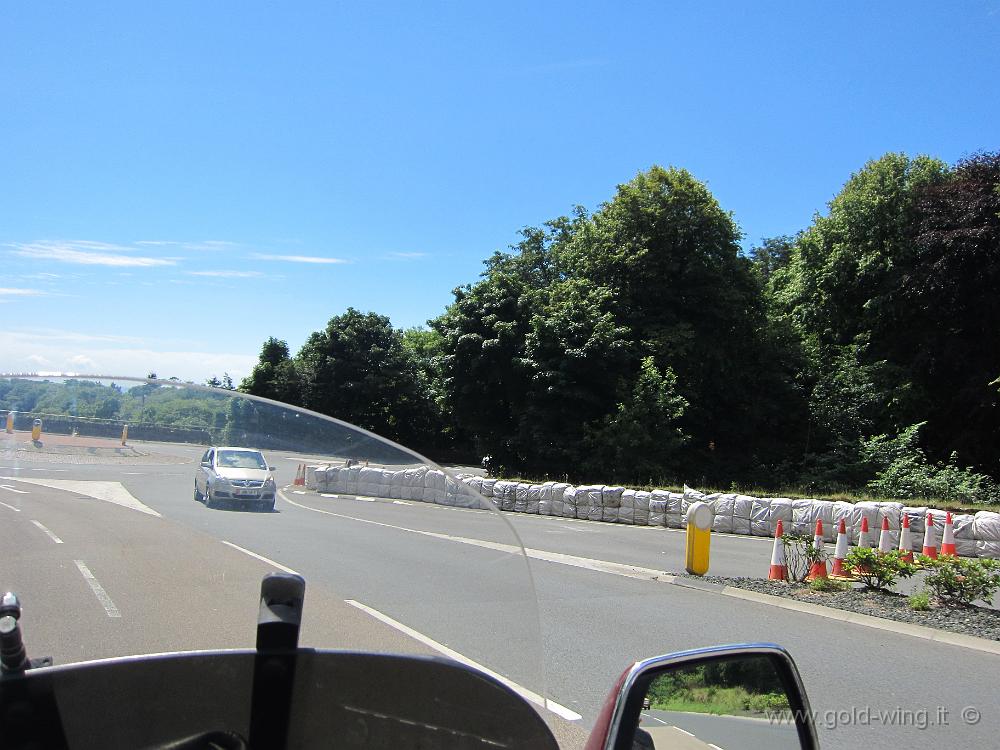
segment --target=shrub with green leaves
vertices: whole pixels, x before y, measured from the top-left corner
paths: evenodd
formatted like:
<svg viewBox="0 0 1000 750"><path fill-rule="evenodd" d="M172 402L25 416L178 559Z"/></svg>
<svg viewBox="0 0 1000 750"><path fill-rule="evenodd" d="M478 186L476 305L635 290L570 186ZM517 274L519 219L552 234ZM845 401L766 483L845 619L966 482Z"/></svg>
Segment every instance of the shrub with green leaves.
<svg viewBox="0 0 1000 750"><path fill-rule="evenodd" d="M809 584L810 589L817 592L830 593L844 591L850 589L850 584L845 581L841 581L831 578L824 578L820 577L811 581Z"/></svg>
<svg viewBox="0 0 1000 750"><path fill-rule="evenodd" d="M912 609L916 611L927 611L931 609L929 594L925 590L914 594L909 597L909 603Z"/></svg>
<svg viewBox="0 0 1000 750"><path fill-rule="evenodd" d="M918 440L919 432L925 423L918 423L904 429L897 436L877 435L863 442L862 451L863 459L877 471L875 478L868 482L867 488L878 497L906 499L938 499L995 504L1000 503L1000 486L989 476L958 465L957 454L953 453L947 463L934 463L928 460Z"/></svg>
<svg viewBox="0 0 1000 750"><path fill-rule="evenodd" d="M945 556L936 559L920 556L920 562L930 571L925 580L925 584L938 602L947 606L970 605L979 599L991 605L993 597L1000 588L1000 561L987 558L975 559Z"/></svg>
<svg viewBox="0 0 1000 750"><path fill-rule="evenodd" d="M890 590L900 578L909 578L917 572L916 566L904 560L901 552L897 550L882 554L871 548L856 548L849 553L845 559L845 563L851 571L868 589Z"/></svg>
<svg viewBox="0 0 1000 750"><path fill-rule="evenodd" d="M829 556L828 554L814 546L814 537L790 533L784 533L781 538L785 556L788 575L788 580L792 582L803 582L807 576L814 562L826 562Z"/></svg>

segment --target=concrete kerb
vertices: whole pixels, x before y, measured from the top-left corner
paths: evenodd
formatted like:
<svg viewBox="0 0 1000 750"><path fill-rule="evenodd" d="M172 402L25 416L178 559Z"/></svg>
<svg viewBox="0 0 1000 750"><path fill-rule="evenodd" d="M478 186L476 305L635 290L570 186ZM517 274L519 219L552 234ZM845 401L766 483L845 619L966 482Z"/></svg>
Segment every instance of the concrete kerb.
<svg viewBox="0 0 1000 750"><path fill-rule="evenodd" d="M725 586L718 590L709 591L725 596L755 602L784 609L891 632L912 637L1000 655L1000 642L992 640L909 623L905 623L811 603L794 601L779 597L729 586Z"/></svg>

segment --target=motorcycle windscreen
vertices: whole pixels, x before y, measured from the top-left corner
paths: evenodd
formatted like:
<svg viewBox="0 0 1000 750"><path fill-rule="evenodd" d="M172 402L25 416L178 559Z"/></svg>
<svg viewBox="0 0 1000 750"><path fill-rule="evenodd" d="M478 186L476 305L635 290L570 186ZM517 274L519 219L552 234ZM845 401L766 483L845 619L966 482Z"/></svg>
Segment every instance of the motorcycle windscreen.
<svg viewBox="0 0 1000 750"><path fill-rule="evenodd" d="M94 659L176 651L254 647L262 576L274 572L296 572L306 579L300 646L445 657L486 670L538 705L546 703L538 609L526 552L501 508L531 502L525 485L504 482L499 496L472 456L458 455L446 470L401 445L330 417L230 390L161 380L73 376L0 376L0 502L0 544L4 550L0 589L16 592L23 608L20 623L29 657L52 656L56 665ZM371 404L366 420L397 437L421 433L430 444L414 446L421 452L455 453L446 436L431 441L411 424L413 411L405 404Z"/></svg>
<svg viewBox="0 0 1000 750"><path fill-rule="evenodd" d="M541 716L512 690L480 672L443 658L397 656L302 650L287 662L292 678L286 707L281 696L262 707L254 701L254 692L268 669L265 658L251 652L194 653L118 659L37 670L22 677L0 681L0 725L7 748L29 747L32 739L51 747L96 748L213 747L277 746L273 741L260 742L251 728L255 722L272 723L287 709L282 737L287 748L337 747L342 748L393 747L515 748L554 750L557 746Z"/></svg>

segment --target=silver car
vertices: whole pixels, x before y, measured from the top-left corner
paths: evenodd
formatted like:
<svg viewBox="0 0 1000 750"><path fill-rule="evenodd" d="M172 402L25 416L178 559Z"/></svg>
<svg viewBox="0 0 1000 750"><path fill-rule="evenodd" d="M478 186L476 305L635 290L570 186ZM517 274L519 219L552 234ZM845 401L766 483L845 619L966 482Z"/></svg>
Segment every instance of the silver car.
<svg viewBox="0 0 1000 750"><path fill-rule="evenodd" d="M208 449L202 457L195 479L194 499L205 503L206 507L215 508L224 503L234 506L249 507L273 512L276 494L275 482L272 474L273 468L269 467L262 453L258 450L235 447L213 447Z"/></svg>

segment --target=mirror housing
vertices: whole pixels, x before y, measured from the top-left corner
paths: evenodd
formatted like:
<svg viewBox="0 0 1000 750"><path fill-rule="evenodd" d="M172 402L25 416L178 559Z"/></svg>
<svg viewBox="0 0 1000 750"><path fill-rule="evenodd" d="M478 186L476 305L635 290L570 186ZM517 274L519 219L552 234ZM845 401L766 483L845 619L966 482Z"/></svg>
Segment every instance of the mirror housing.
<svg viewBox="0 0 1000 750"><path fill-rule="evenodd" d="M693 675L738 673L751 664L771 682L769 692L755 697L770 699L776 706L766 712L766 718L748 718L748 712L731 712L722 705L728 690L717 683L702 694L713 696L693 712L686 706L675 716L689 723L691 730L705 728L704 745L719 741L709 736L709 730L725 730L738 737L747 737L747 747L757 747L746 731L748 720L759 730L773 734L764 744L777 750L818 750L818 742L808 700L794 661L784 649L776 644L754 643L698 649L675 653L638 662L622 676L616 689L612 692L587 744L587 750L627 750L676 746L676 740L665 736L670 730L679 731L698 742L694 732L672 726L669 713L663 714L668 720L653 716L640 727L641 714L646 713L651 686L687 680ZM653 690L652 710L656 710L661 691ZM728 750L739 750L739 745L730 741L720 745ZM775 739L784 740L783 744L774 744ZM659 733L662 739L653 739Z"/></svg>

